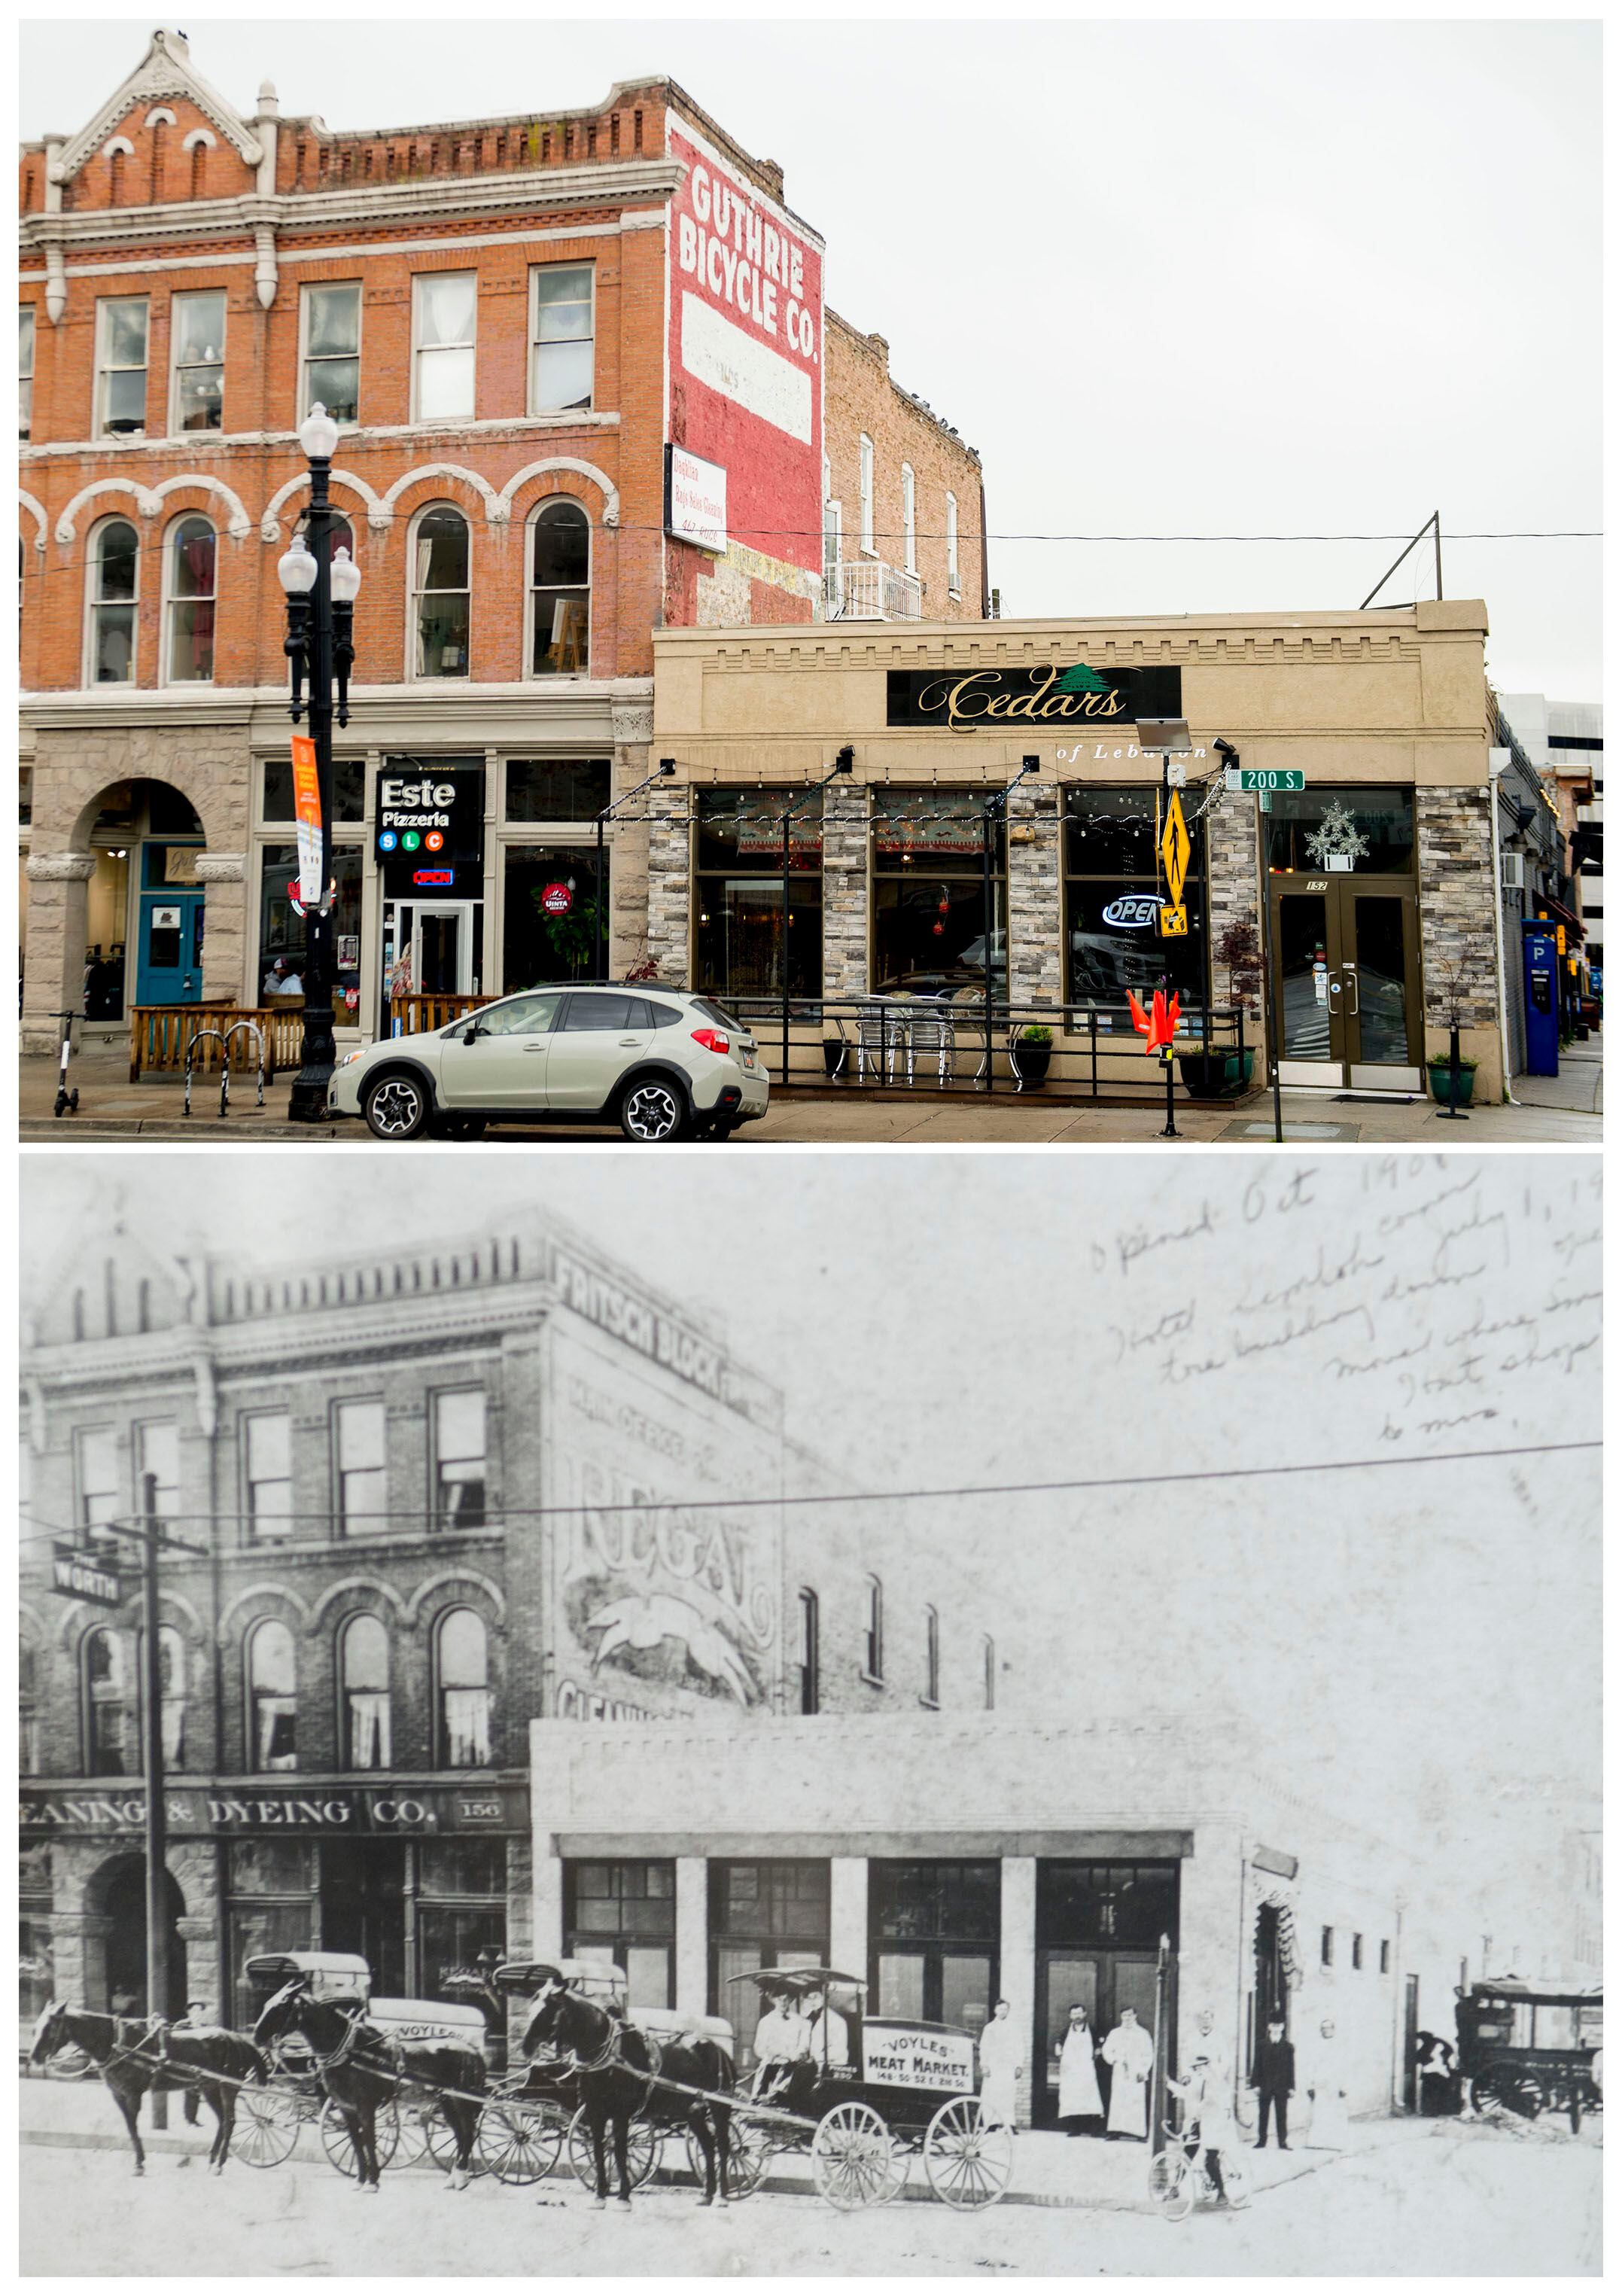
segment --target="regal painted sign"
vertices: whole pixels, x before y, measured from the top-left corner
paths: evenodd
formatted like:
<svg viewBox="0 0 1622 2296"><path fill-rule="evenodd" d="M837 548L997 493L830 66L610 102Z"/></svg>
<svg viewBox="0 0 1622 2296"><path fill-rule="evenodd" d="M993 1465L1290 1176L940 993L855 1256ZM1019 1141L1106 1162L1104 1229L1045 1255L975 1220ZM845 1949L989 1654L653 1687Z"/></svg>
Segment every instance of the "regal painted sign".
<svg viewBox="0 0 1622 2296"><path fill-rule="evenodd" d="M863 2079L871 2083L935 2091L946 2095L971 2094L975 2089L975 2047L970 2036L871 2018L863 2021Z"/></svg>
<svg viewBox="0 0 1622 2296"><path fill-rule="evenodd" d="M1135 724L1140 717L1178 718L1182 714L1181 667L1159 667L1102 673L1083 661L1069 664L949 670L890 670L888 674L887 725L949 730L1015 730L1037 722Z"/></svg>
<svg viewBox="0 0 1622 2296"><path fill-rule="evenodd" d="M768 557L814 571L821 571L823 304L822 243L690 127L670 119L668 151L686 171L672 204L668 237L669 439L676 447L725 472L726 529L734 539Z"/></svg>

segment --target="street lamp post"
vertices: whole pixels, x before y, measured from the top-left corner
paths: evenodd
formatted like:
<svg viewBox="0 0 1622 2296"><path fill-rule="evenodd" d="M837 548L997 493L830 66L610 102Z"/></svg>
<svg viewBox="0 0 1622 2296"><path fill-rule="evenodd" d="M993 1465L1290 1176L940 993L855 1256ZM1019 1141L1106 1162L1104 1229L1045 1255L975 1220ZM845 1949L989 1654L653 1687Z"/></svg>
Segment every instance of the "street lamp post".
<svg viewBox="0 0 1622 2296"><path fill-rule="evenodd" d="M278 574L287 599L288 633L284 644L291 676L291 716L295 725L307 716L314 750L320 865L314 899L304 884L306 938L303 1024L299 1070L291 1089L290 1119L315 1123L325 1119L328 1087L335 1060L333 1029L332 726L348 724L348 672L353 661L353 610L362 578L347 547L331 548L333 512L328 494L332 459L338 439L338 427L317 401L299 430L300 445L310 466L310 498L303 526L278 562ZM298 805L302 827L317 827L305 804Z"/></svg>
<svg viewBox="0 0 1622 2296"><path fill-rule="evenodd" d="M994 921L992 849L994 823L1000 813L1005 820L1009 798L1014 787L1028 775L1040 771L1040 755L1024 755L1019 771L1003 789L993 792L981 802L982 822L983 963L985 1013L985 1065L986 1088L989 1095L993 1088L994 1040L993 1005L993 951ZM1005 972L1008 978L1008 1007L1012 1024L1012 980L1010 938L1005 926Z"/></svg>
<svg viewBox="0 0 1622 2296"><path fill-rule="evenodd" d="M606 859L604 837L605 824L627 803L661 779L673 777L676 769L675 759L659 759L656 771L599 812L595 823L596 873L594 905L594 979L601 982L606 976L606 946L605 916L608 890L605 878Z"/></svg>

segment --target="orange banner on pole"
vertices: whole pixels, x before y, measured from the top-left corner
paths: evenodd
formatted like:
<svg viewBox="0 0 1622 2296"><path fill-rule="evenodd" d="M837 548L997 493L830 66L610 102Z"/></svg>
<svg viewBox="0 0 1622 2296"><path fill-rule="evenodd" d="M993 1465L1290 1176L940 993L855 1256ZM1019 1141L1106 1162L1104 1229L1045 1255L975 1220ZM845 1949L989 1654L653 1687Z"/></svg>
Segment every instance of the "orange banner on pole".
<svg viewBox="0 0 1622 2296"><path fill-rule="evenodd" d="M291 738L300 901L307 908L318 906L322 897L322 815L315 742L310 736L295 734Z"/></svg>

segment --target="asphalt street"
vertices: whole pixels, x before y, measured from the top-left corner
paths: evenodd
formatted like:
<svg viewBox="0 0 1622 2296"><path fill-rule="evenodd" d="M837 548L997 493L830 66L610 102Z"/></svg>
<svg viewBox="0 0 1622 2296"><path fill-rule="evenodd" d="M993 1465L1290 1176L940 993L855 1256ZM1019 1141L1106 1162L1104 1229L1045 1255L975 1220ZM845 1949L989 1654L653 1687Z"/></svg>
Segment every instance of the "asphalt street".
<svg viewBox="0 0 1622 2296"><path fill-rule="evenodd" d="M1437 2122L1390 2126L1365 2147L1257 2195L1243 2214L1201 2210L1179 2226L1135 2210L1004 2205L969 2216L925 2200L844 2217L812 2196L763 2194L725 2211L700 2210L689 2188L660 2188L602 2213L571 2184L507 2189L483 2178L459 2195L422 2170L385 2177L381 2194L365 2197L323 2162L301 2161L261 2172L233 2161L219 2179L171 2154L154 2158L140 2181L119 2152L29 2145L23 2158L21 2271L29 2275L382 2276L609 2275L815 2276L1029 2274L1596 2276L1600 2270L1601 2147L1587 2132L1578 2143Z"/></svg>

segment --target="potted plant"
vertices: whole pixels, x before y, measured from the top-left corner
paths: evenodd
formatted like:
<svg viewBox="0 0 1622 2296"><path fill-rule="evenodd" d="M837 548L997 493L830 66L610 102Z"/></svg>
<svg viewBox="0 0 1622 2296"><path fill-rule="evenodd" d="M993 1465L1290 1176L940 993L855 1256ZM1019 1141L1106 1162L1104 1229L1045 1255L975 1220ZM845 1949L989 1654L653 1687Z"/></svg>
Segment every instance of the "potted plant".
<svg viewBox="0 0 1622 2296"><path fill-rule="evenodd" d="M1477 1062L1459 1051L1459 1039L1471 982L1463 960L1457 957L1440 970L1432 992L1431 1006L1438 1025L1448 1031L1448 1049L1427 1057L1425 1064L1432 1098L1443 1107L1468 1105L1472 1096Z"/></svg>
<svg viewBox="0 0 1622 2296"><path fill-rule="evenodd" d="M1022 1029L1012 1043L1011 1056L1012 1066L1022 1085L1036 1085L1044 1081L1048 1072L1052 1055L1053 1032L1046 1025L1032 1024Z"/></svg>
<svg viewBox="0 0 1622 2296"><path fill-rule="evenodd" d="M1426 1064L1429 1088L1433 1099L1443 1107L1449 1105L1452 1095L1450 1090L1451 1062L1449 1053L1442 1053L1429 1058ZM1459 1079L1455 1104L1465 1107L1470 1103L1478 1063L1474 1058L1461 1054L1459 1061Z"/></svg>
<svg viewBox="0 0 1622 2296"><path fill-rule="evenodd" d="M1258 1018L1256 1002L1261 982L1261 953L1255 923L1249 914L1228 924L1216 941L1214 955L1226 974L1229 1004L1249 1019ZM1251 1085L1255 1058L1254 1046L1217 1049L1203 1046L1199 1052L1179 1054L1179 1065L1185 1089L1195 1098L1234 1097Z"/></svg>

